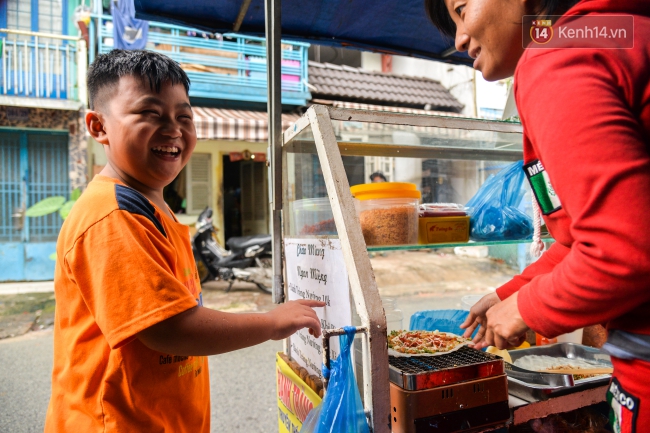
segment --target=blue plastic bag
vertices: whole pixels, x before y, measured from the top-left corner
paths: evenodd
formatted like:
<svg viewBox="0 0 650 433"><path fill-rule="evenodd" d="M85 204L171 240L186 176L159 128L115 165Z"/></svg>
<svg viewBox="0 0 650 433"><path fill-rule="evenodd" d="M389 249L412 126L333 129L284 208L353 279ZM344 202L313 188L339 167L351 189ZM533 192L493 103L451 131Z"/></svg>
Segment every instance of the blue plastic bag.
<svg viewBox="0 0 650 433"><path fill-rule="evenodd" d="M533 232L532 218L523 212L519 208L526 191L524 187L525 183L525 174L523 168L523 161L518 161L508 166L495 175L491 175L479 189L475 196L466 204L470 218L470 239L479 241L531 239Z"/></svg>
<svg viewBox="0 0 650 433"><path fill-rule="evenodd" d="M410 330L438 331L461 335L465 332L460 327L470 313L464 310L458 310L450 309L448 310L425 310L416 312L411 316L410 323Z"/></svg>
<svg viewBox="0 0 650 433"><path fill-rule="evenodd" d="M370 433L357 385L351 361L351 346L354 339L355 327L345 327L346 334L339 336L341 352L338 358L331 363L329 386L321 404L310 412L302 426L300 433ZM328 375L327 371L323 367L323 374Z"/></svg>
<svg viewBox="0 0 650 433"><path fill-rule="evenodd" d="M461 336L464 334L465 330L459 327L469 315L469 311L463 310L448 309L446 310L425 310L416 312L411 317L409 330L437 331L455 334ZM477 327L470 338L473 338L477 333L479 328ZM485 347L482 351L487 351Z"/></svg>

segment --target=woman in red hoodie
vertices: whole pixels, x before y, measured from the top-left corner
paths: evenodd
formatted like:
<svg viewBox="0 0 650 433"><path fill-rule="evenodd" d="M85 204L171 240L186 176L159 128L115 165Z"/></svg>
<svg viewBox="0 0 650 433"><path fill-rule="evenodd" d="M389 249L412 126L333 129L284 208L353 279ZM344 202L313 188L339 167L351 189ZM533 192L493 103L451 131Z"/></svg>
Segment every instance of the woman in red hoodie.
<svg viewBox="0 0 650 433"><path fill-rule="evenodd" d="M457 51L467 51L487 81L514 76L515 96L524 131L524 167L529 178L539 175L547 187L534 190L547 227L556 241L537 262L475 306L464 324L469 335L479 324L483 325L476 339L480 347L494 345L502 348L519 344L528 328L550 338L593 324L606 324L609 335L604 349L612 355L614 374L608 393L612 406L612 420L621 432L645 431L650 428L650 253L650 77L650 2L638 0L425 0L429 16L439 29L454 38ZM539 49L524 48L522 25L529 30L532 19L563 14L554 24L558 43L560 36L557 25L580 15L601 18L600 25L614 31L633 16L633 29L621 40L595 38L582 48L573 40L565 40L562 47Z"/></svg>

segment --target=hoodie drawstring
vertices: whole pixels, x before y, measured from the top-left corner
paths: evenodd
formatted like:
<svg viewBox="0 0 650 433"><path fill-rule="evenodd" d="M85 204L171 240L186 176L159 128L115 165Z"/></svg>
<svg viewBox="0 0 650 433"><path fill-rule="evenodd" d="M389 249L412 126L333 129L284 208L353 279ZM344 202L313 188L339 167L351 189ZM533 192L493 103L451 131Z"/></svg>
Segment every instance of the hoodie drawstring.
<svg viewBox="0 0 650 433"><path fill-rule="evenodd" d="M532 199L533 217L533 222L534 230L532 242L530 249L530 253L533 258L539 258L545 249L545 245L541 239L541 212L535 197L533 195Z"/></svg>

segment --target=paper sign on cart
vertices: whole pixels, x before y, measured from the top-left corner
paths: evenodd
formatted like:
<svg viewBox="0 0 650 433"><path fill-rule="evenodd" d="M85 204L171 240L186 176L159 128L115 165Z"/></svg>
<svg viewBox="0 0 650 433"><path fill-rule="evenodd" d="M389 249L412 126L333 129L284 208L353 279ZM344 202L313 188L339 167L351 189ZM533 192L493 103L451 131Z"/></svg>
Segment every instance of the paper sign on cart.
<svg viewBox="0 0 650 433"><path fill-rule="evenodd" d="M321 323L322 329L333 329L351 325L351 311L348 276L339 239L315 239L284 239L286 266L286 280L289 300L311 299L326 302L326 307L315 309ZM306 328L291 336L290 341L290 356L310 372L323 378L321 369L323 356L322 339L311 336ZM332 338L330 348L331 359L338 357L339 349L338 339Z"/></svg>

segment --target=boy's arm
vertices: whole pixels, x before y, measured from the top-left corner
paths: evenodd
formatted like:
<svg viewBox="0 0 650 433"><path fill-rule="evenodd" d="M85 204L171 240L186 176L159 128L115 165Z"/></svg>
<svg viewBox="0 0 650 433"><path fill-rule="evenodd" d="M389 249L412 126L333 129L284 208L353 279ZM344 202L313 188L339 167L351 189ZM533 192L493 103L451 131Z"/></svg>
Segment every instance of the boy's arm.
<svg viewBox="0 0 650 433"><path fill-rule="evenodd" d="M259 344L268 340L280 340L307 326L315 337L319 337L321 332L319 319L312 307L324 307L324 303L311 300L299 300L285 303L266 313L257 313L239 314L222 312L198 306L171 317L144 330L137 334L137 338L150 349L181 356L204 356L224 353Z"/></svg>

